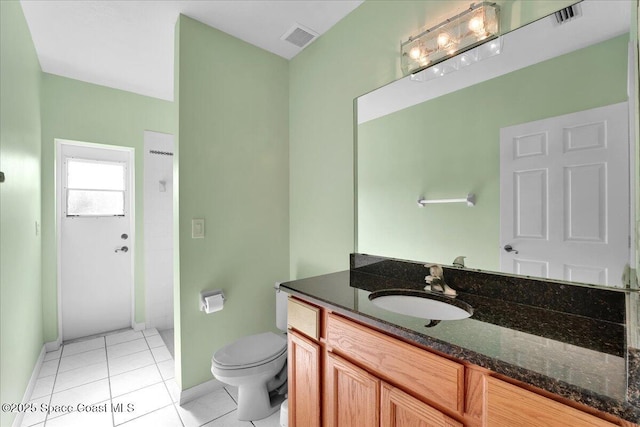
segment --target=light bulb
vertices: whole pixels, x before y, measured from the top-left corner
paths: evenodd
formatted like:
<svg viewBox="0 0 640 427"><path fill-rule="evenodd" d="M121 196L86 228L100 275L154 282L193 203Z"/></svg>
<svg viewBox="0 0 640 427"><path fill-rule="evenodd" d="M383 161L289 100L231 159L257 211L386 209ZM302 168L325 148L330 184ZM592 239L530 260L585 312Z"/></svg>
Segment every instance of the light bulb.
<svg viewBox="0 0 640 427"><path fill-rule="evenodd" d="M414 47L410 50L409 55L410 57L415 60L419 59L421 55L421 49L418 47Z"/></svg>
<svg viewBox="0 0 640 427"><path fill-rule="evenodd" d="M437 43L440 48L444 48L448 45L450 41L450 37L449 34L442 32L444 33L440 33L437 37Z"/></svg>
<svg viewBox="0 0 640 427"><path fill-rule="evenodd" d="M469 30L470 30L477 34L483 33L485 31L484 27L484 23L482 17L480 16L476 16L470 20L468 26Z"/></svg>

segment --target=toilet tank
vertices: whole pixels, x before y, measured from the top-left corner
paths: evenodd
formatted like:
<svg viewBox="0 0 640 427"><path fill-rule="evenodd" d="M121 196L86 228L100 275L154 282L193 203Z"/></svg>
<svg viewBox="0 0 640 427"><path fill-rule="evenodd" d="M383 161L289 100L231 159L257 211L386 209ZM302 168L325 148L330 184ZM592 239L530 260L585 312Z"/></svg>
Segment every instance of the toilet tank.
<svg viewBox="0 0 640 427"><path fill-rule="evenodd" d="M276 282L275 286L276 298L276 325L279 330L286 332L287 330L287 299L289 294L279 289L280 285L280 282Z"/></svg>

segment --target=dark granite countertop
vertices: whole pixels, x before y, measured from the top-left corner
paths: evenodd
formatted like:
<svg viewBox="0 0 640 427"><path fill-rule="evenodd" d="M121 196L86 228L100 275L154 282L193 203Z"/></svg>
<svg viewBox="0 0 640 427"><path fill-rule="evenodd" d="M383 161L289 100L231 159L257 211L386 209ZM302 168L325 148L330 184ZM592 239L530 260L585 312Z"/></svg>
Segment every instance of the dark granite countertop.
<svg viewBox="0 0 640 427"><path fill-rule="evenodd" d="M353 258L351 270L283 283L284 290L401 338L482 367L636 423L640 422L639 385L640 351L627 348L627 326L624 315L629 298L638 298L635 292L605 290L539 281L461 270L445 269L445 281L459 291L457 299L472 305L474 314L468 319L441 322L435 326L427 327L428 320L389 312L374 305L367 296L373 291L392 288L407 289L423 289L426 270L421 264L376 258ZM537 298L530 299L531 286L540 286Z"/></svg>

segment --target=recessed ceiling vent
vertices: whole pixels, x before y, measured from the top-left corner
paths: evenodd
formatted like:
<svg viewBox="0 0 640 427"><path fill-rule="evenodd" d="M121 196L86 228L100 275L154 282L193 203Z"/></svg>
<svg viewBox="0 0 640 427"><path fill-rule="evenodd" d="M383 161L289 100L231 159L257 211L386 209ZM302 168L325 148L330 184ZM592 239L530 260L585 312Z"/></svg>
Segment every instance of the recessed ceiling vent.
<svg viewBox="0 0 640 427"><path fill-rule="evenodd" d="M580 8L578 4L575 4L568 7L562 9L556 12L555 13L556 24L562 24L570 21L577 18L582 15Z"/></svg>
<svg viewBox="0 0 640 427"><path fill-rule="evenodd" d="M299 48L303 48L316 38L318 37L318 34L312 30L301 25L296 23L293 27L288 30L280 39L291 43Z"/></svg>

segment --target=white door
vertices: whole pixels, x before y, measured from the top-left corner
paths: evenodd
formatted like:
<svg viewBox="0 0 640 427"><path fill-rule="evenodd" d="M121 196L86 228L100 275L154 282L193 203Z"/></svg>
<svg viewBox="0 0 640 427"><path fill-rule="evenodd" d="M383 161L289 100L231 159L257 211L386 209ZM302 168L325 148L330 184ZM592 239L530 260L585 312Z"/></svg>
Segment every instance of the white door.
<svg viewBox="0 0 640 427"><path fill-rule="evenodd" d="M72 339L132 326L132 259L133 249L131 197L132 150L98 148L92 145L59 143L58 206L60 241L60 270L62 335L64 340Z"/></svg>
<svg viewBox="0 0 640 427"><path fill-rule="evenodd" d="M501 129L501 270L518 274L622 287L625 264L629 262L629 155L627 102L508 127Z"/></svg>

